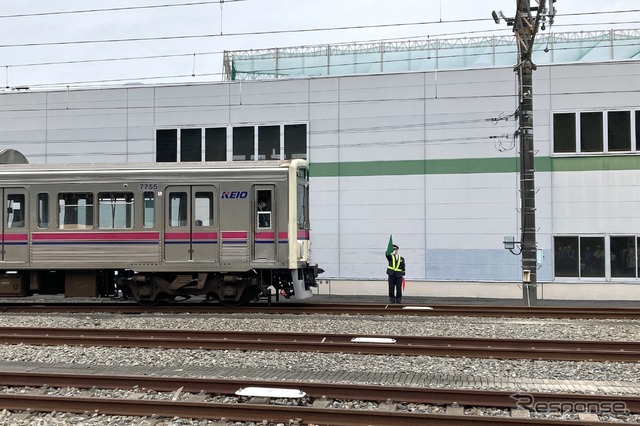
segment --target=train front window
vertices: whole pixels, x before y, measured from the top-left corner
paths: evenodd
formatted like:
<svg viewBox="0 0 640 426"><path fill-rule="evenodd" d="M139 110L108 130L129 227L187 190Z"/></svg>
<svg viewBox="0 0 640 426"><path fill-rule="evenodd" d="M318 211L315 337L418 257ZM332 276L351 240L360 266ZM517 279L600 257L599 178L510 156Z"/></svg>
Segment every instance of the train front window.
<svg viewBox="0 0 640 426"><path fill-rule="evenodd" d="M100 229L131 229L133 226L134 200L133 193L125 193L119 192L117 193L107 192L98 194L98 225Z"/></svg>
<svg viewBox="0 0 640 426"><path fill-rule="evenodd" d="M305 181L299 179L297 186L297 225L298 229L308 229L308 186Z"/></svg>
<svg viewBox="0 0 640 426"><path fill-rule="evenodd" d="M59 229L93 229L93 193L58 193L58 219Z"/></svg>

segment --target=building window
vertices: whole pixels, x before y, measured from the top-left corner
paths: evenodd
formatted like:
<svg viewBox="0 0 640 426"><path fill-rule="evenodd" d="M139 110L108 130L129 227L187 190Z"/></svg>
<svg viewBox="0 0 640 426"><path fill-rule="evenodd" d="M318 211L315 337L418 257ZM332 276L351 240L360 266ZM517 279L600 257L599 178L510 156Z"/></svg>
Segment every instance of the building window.
<svg viewBox="0 0 640 426"><path fill-rule="evenodd" d="M254 153L254 133L255 129L252 125L251 127L233 127L233 160L249 160L253 159Z"/></svg>
<svg viewBox="0 0 640 426"><path fill-rule="evenodd" d="M575 113L559 113L553 115L554 148L554 152L559 153L576 153L576 128Z"/></svg>
<svg viewBox="0 0 640 426"><path fill-rule="evenodd" d="M291 159L300 158L307 159L307 128L306 124L299 124L297 125L284 125L284 147L285 159Z"/></svg>
<svg viewBox="0 0 640 426"><path fill-rule="evenodd" d="M610 240L611 278L636 278L636 274L637 256L636 237L632 236L612 236Z"/></svg>
<svg viewBox="0 0 640 426"><path fill-rule="evenodd" d="M631 151L631 111L610 111L607 113L608 135L608 151Z"/></svg>
<svg viewBox="0 0 640 426"><path fill-rule="evenodd" d="M260 126L258 129L258 160L280 160L280 126Z"/></svg>
<svg viewBox="0 0 640 426"><path fill-rule="evenodd" d="M605 264L604 237L580 237L580 277L597 277L604 278Z"/></svg>
<svg viewBox="0 0 640 426"><path fill-rule="evenodd" d="M207 128L205 131L205 161L226 161L227 143L227 128Z"/></svg>
<svg viewBox="0 0 640 426"><path fill-rule="evenodd" d="M156 162L177 162L177 129L158 129L156 132Z"/></svg>
<svg viewBox="0 0 640 426"><path fill-rule="evenodd" d="M637 151L637 146L640 139L640 111L608 111L604 112L553 113L553 153L575 153L630 152ZM636 146L634 146L632 137L634 133L632 114L635 113L635 134ZM576 131L576 120L579 116L579 138ZM604 132L605 124L606 118L606 133ZM579 139L579 146L575 143Z"/></svg>
<svg viewBox="0 0 640 426"><path fill-rule="evenodd" d="M80 229L93 229L93 193L60 193L58 196L58 223L59 229L71 230Z"/></svg>
<svg viewBox="0 0 640 426"><path fill-rule="evenodd" d="M555 274L556 277L579 277L578 236L575 237L554 237Z"/></svg>
<svg viewBox="0 0 640 426"><path fill-rule="evenodd" d="M639 145L640 147L640 110L635 112L635 134L636 148L637 150Z"/></svg>
<svg viewBox="0 0 640 426"><path fill-rule="evenodd" d="M581 152L603 152L603 114L600 112L582 112L580 115L580 148Z"/></svg>
<svg viewBox="0 0 640 426"><path fill-rule="evenodd" d="M134 200L133 193L98 193L98 227L101 229L131 229L133 226Z"/></svg>
<svg viewBox="0 0 640 426"><path fill-rule="evenodd" d="M180 162L198 162L202 161L202 147L201 149L202 141L202 129L181 129L180 134Z"/></svg>

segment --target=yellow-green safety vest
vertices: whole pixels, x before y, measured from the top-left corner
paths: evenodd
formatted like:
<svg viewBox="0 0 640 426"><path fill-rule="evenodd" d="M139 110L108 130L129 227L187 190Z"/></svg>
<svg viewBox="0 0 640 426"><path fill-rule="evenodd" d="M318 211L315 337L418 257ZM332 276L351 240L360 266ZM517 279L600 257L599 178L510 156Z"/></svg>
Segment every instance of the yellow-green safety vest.
<svg viewBox="0 0 640 426"><path fill-rule="evenodd" d="M401 257L399 256L391 255L391 265L387 266L389 267L387 268L397 272L402 272L401 268L400 270Z"/></svg>

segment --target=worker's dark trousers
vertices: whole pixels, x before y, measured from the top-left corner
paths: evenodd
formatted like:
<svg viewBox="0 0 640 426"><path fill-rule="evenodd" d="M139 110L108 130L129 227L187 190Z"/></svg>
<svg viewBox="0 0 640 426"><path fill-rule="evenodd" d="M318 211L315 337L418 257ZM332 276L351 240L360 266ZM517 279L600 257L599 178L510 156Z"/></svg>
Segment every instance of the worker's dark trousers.
<svg viewBox="0 0 640 426"><path fill-rule="evenodd" d="M388 276L389 296L389 303L401 303L402 295L402 276L397 276L396 274Z"/></svg>

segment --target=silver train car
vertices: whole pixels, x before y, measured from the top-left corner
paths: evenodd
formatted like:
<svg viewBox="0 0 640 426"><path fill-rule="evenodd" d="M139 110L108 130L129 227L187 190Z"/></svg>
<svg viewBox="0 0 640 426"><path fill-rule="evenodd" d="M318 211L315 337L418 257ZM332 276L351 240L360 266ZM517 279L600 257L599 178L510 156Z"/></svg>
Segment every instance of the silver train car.
<svg viewBox="0 0 640 426"><path fill-rule="evenodd" d="M2 227L0 270L0 294L14 293L19 295L64 293L68 296L108 295L119 290L141 303L181 300L197 295L218 299L225 305L239 305L277 292L278 296L302 299L310 297L321 269L311 263L309 208L309 177L306 160L296 159L285 161L187 163L51 165L0 164L0 191L3 207L0 211Z"/></svg>

